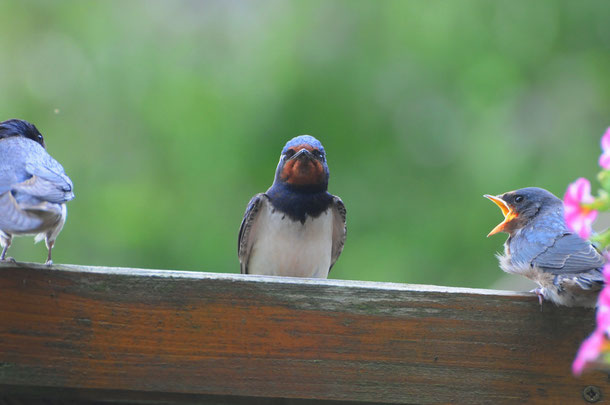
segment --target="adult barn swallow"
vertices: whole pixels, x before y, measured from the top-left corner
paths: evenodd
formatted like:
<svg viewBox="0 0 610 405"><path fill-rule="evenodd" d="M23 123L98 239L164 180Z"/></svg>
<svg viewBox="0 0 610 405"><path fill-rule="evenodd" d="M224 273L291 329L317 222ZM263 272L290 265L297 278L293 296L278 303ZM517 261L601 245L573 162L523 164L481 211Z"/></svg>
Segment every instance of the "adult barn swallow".
<svg viewBox="0 0 610 405"><path fill-rule="evenodd" d="M290 140L283 148L277 168L274 182L267 192L255 195L249 202L240 228L238 240L238 254L242 274L254 274L284 276L325 278L343 250L346 233L346 209L341 199L327 192L329 173L325 151L321 143L310 135L301 135Z"/></svg>
<svg viewBox="0 0 610 405"><path fill-rule="evenodd" d="M505 249L504 255L498 254L500 266L507 273L522 275L536 282L540 287L534 290L538 295L541 304L543 298L560 305L594 307L599 290L603 287L603 278L601 270L604 264L604 258L593 245L568 229L564 217L564 208L561 200L548 191L540 188L529 187L496 196L484 195L500 207L505 219L490 232L488 236L504 231L510 235L504 245Z"/></svg>
<svg viewBox="0 0 610 405"><path fill-rule="evenodd" d="M24 120L12 119L0 123L0 244L3 248L0 260L5 261L7 251L14 235L35 235L35 242L45 239L48 252L46 264L52 264L51 252L57 237L64 225L67 215L66 202L74 198L72 182L66 175L62 166L46 152L44 138L34 125Z"/></svg>

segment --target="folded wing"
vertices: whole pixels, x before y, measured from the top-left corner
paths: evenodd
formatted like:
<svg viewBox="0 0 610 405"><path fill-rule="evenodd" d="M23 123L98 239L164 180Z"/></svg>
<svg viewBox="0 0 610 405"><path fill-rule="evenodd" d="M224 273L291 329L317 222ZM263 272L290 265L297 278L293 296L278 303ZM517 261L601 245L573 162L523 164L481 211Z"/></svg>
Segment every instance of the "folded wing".
<svg viewBox="0 0 610 405"><path fill-rule="evenodd" d="M557 237L553 244L535 258L531 263L542 269L556 274L577 273L587 272L590 270L603 267L605 261L603 257L590 242L582 239L578 235L571 233L565 233Z"/></svg>
<svg viewBox="0 0 610 405"><path fill-rule="evenodd" d="M263 205L268 202L268 197L263 193L259 193L252 198L248 204L240 228L238 239L238 255L242 274L248 274L248 263L256 232L256 226L260 211Z"/></svg>
<svg viewBox="0 0 610 405"><path fill-rule="evenodd" d="M333 200L333 204L332 208L333 216L332 245L330 270L338 259L343 249L346 237L347 230L346 225L346 209L344 204L340 198L334 195Z"/></svg>
<svg viewBox="0 0 610 405"><path fill-rule="evenodd" d="M0 214L0 229L13 232L26 232L43 227L48 223L56 222L56 217L61 214L62 209L60 205L74 198L72 181L66 175L62 166L55 160L38 144L28 139L16 137L1 140L0 145Z"/></svg>

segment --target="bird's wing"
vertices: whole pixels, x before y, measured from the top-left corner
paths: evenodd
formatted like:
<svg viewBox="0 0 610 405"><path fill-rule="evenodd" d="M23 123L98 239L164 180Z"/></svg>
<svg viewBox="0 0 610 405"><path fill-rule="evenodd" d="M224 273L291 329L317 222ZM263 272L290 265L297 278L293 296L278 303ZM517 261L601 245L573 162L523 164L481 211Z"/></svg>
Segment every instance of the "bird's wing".
<svg viewBox="0 0 610 405"><path fill-rule="evenodd" d="M18 203L32 196L40 202L63 203L70 200L74 197L72 190L72 181L65 175L63 167L46 152L42 147L34 143L24 143L20 138L4 140L0 145L0 193L12 191Z"/></svg>
<svg viewBox="0 0 610 405"><path fill-rule="evenodd" d="M10 190L32 195L43 201L58 203L67 201L73 197L71 180L66 176L63 167L57 161L50 156L44 148L35 142L21 137L0 138L0 193ZM39 184L38 179L43 180L48 183ZM14 190L14 186L19 184L18 190Z"/></svg>
<svg viewBox="0 0 610 405"><path fill-rule="evenodd" d="M332 208L333 216L332 245L330 271L342 252L344 245L347 231L346 224L346 209L344 204L340 198L334 195L333 200L333 204Z"/></svg>
<svg viewBox="0 0 610 405"><path fill-rule="evenodd" d="M532 260L532 264L546 271L556 274L575 274L587 272L594 269L601 268L605 261L603 257L590 242L582 239L576 234L566 232L558 236L554 243Z"/></svg>
<svg viewBox="0 0 610 405"><path fill-rule="evenodd" d="M13 185L12 189L15 193L15 198L21 203L22 201L29 200L33 197L39 201L45 201L53 203L63 203L72 199L73 197L71 190L62 189L62 186L50 181L45 180L35 175L23 182Z"/></svg>
<svg viewBox="0 0 610 405"><path fill-rule="evenodd" d="M66 176L61 165L49 156L49 159L35 161L26 163L25 170L31 177L20 183L13 185L12 189L18 193L23 193L40 199L41 200L56 203L63 203L69 201L74 198L72 181Z"/></svg>
<svg viewBox="0 0 610 405"><path fill-rule="evenodd" d="M250 200L247 207L240 227L238 239L238 255L240 263L241 273L244 274L248 273L247 269L249 258L254 240L258 215L262 207L269 201L269 197L263 193L259 193Z"/></svg>

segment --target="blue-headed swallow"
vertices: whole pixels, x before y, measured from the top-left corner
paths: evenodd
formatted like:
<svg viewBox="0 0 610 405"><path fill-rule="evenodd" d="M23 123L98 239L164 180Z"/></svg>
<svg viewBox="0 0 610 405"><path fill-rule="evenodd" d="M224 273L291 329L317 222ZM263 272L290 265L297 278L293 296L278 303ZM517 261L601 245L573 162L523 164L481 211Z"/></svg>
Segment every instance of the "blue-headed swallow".
<svg viewBox="0 0 610 405"><path fill-rule="evenodd" d="M74 198L72 181L66 175L62 166L47 153L43 136L33 124L22 120L12 119L0 123L0 244L3 248L0 259L5 262L7 250L11 244L13 236L24 235L35 235L35 241L45 240L48 251L47 264L52 264L51 252L57 237L64 225L67 215L66 202Z"/></svg>
<svg viewBox="0 0 610 405"><path fill-rule="evenodd" d="M241 267L241 273L250 274L302 277L327 278L329 272L342 252L346 236L346 209L341 199L327 192L329 173L325 151L321 143L310 135L301 135L290 140L282 150L274 182L267 192L255 195L249 202L240 228L238 240L238 255Z"/></svg>
<svg viewBox="0 0 610 405"><path fill-rule="evenodd" d="M540 286L534 290L538 295L541 303L544 298L559 305L592 307L596 305L597 296L604 283L601 269L605 262L604 258L591 242L583 239L568 229L565 221L563 202L553 194L541 188L529 187L495 196L484 195L500 207L505 219L491 231L488 236L504 231L510 235L504 245L505 253L498 255L500 266L505 272L525 276Z"/></svg>

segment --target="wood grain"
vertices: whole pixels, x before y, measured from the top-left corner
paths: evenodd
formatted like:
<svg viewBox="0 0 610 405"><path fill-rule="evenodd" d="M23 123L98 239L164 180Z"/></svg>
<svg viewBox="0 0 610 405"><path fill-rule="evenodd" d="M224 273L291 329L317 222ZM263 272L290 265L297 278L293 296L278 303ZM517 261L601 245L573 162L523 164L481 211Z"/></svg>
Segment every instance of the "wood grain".
<svg viewBox="0 0 610 405"><path fill-rule="evenodd" d="M63 398L79 398L91 391L93 398L115 400L122 391L132 399L174 398L168 402L180 402L180 398L258 398L258 402L275 398L383 403L584 403L583 389L591 384L602 389L602 404L610 397L607 375L595 371L578 380L570 375L570 365L581 341L594 329L594 311L575 308L557 308L547 303L542 313L534 294L415 285L327 280L308 280L242 275L69 266L50 267L28 264L0 264L0 391L11 395L62 391Z"/></svg>

